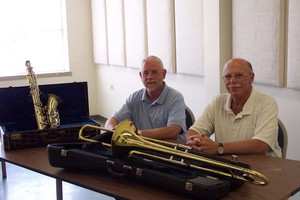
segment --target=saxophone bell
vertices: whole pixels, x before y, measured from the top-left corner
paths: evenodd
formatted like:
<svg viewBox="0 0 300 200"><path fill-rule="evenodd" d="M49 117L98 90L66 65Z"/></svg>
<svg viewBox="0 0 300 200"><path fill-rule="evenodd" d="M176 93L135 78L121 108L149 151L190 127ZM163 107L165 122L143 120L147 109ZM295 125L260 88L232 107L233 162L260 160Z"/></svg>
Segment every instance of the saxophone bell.
<svg viewBox="0 0 300 200"><path fill-rule="evenodd" d="M47 108L46 106L48 121L51 129L52 128L58 128L56 127L60 126L60 118L59 113L57 109L58 104L62 102L61 98L58 96L54 94L48 94L48 99Z"/></svg>

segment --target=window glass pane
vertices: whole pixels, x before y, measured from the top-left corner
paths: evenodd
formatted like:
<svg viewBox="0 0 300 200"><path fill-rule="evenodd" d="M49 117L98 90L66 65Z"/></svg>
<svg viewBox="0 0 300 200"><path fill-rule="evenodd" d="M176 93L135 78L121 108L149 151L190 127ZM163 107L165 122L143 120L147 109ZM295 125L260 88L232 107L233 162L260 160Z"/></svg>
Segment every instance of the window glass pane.
<svg viewBox="0 0 300 200"><path fill-rule="evenodd" d="M67 71L69 70L68 63L66 30L65 29L65 0L0 0L0 23L1 27L0 38L0 53L1 57L0 68L0 76L17 75L26 74L25 60L30 60L36 74L37 73Z"/></svg>

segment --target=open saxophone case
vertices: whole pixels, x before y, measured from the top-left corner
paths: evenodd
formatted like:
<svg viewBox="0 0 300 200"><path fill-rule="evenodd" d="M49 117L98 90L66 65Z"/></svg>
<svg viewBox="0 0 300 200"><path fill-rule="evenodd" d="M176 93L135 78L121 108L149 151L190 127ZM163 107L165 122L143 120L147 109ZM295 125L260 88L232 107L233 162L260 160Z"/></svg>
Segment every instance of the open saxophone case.
<svg viewBox="0 0 300 200"><path fill-rule="evenodd" d="M222 158L194 152L191 150L186 154L186 147L167 142L157 143L151 139L150 141L137 134L127 126L129 122L123 121L118 125L114 131L107 131L93 138L80 143L70 143L48 144L48 157L50 165L76 171L86 170L101 173L109 173L114 177L132 181L140 181L146 184L151 184L151 187L162 187L171 192L176 192L189 198L202 199L220 199L227 195L228 192L236 189L243 185L244 180L238 179L234 176L244 177L244 170L250 170L250 166L247 164L233 161ZM232 165L234 169L223 167ZM234 168L242 169L241 171ZM81 130L79 135L83 133ZM185 165L180 163L187 163Z"/></svg>
<svg viewBox="0 0 300 200"><path fill-rule="evenodd" d="M78 133L81 127L86 124L100 125L89 116L88 93L88 87L87 82L72 82L70 83L64 83L43 85L39 85L40 101L44 107L48 106L48 110L53 109L58 111L60 120L60 125L55 128L51 128L47 127L43 129L38 129L33 99L31 95L31 91L28 85L24 86L10 87L0 88L0 128L1 140L5 150L14 150L34 147L47 146L47 144L61 142L78 142ZM97 135L97 131L93 130L88 133L91 137ZM60 100L55 102L56 99L49 99L58 96ZM50 97L49 94L56 94Z"/></svg>

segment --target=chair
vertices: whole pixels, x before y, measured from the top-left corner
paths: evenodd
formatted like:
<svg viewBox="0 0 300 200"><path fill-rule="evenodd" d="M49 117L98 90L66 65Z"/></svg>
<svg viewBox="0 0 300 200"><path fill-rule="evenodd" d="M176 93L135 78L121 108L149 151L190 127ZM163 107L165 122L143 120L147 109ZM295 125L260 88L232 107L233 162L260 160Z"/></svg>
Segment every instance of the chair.
<svg viewBox="0 0 300 200"><path fill-rule="evenodd" d="M286 129L283 123L279 118L278 121L278 141L280 148L281 146L282 152L282 158L285 158L286 156L288 140L288 137Z"/></svg>
<svg viewBox="0 0 300 200"><path fill-rule="evenodd" d="M185 112L186 116L186 124L187 130L194 124L195 120L195 118L193 112L186 106Z"/></svg>

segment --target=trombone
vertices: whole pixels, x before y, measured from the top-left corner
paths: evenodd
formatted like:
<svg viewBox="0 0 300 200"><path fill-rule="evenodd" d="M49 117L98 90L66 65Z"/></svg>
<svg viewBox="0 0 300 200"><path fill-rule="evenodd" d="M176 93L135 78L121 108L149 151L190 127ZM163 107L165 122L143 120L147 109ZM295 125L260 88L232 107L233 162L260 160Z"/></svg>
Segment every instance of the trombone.
<svg viewBox="0 0 300 200"><path fill-rule="evenodd" d="M266 176L254 170L236 165L216 160L190 152L191 147L185 145L148 138L137 134L137 129L134 123L129 120L124 120L119 123L114 130L108 129L101 127L87 124L82 127L79 132L79 139L88 142L99 142L99 141L87 138L83 136L84 130L88 128L99 129L105 131L112 132L111 144L101 142L101 144L112 149L112 152L115 157L120 158L129 157L135 155L145 156L151 159L156 159L200 170L209 172L215 174L233 178L257 185L268 185L269 181ZM151 154L144 152L138 150L140 149L151 150L165 154L170 155L170 158ZM220 169L213 169L191 163L187 160L198 161L214 166ZM175 159L173 158L178 156L181 160ZM238 175L233 171L238 172L243 175Z"/></svg>

